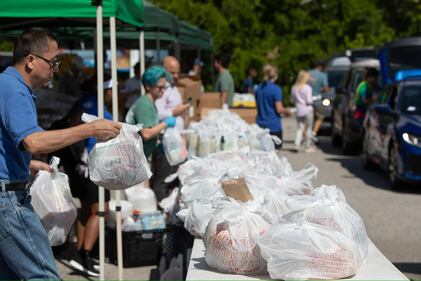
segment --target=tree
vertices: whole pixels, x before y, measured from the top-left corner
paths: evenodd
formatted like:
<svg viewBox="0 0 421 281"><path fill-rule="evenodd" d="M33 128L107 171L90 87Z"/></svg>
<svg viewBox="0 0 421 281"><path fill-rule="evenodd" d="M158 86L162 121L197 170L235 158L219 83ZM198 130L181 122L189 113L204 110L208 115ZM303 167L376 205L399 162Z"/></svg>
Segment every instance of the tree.
<svg viewBox="0 0 421 281"><path fill-rule="evenodd" d="M350 1L336 0L184 0L154 0L160 7L177 15L182 19L210 32L214 40L214 52L226 51L231 54L231 63L229 68L234 77L237 86L241 86L241 82L245 77L245 70L251 63L260 67L269 62L276 64L281 71L279 82L284 88L284 92L288 94L290 86L295 79L296 73L301 69L308 69L314 59L326 59L333 54L345 51L346 49L371 46L375 47L393 39L397 35L411 35L421 30L421 0L354 0Z"/></svg>

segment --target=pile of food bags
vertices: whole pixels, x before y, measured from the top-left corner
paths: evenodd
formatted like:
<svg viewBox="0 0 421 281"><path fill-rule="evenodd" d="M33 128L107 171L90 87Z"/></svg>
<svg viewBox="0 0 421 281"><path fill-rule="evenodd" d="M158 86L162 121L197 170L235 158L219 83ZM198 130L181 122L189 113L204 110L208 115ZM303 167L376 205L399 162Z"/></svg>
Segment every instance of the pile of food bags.
<svg viewBox="0 0 421 281"><path fill-rule="evenodd" d="M261 128L255 124L251 125L247 124L239 115L226 109L212 110L198 123L192 122L186 131L186 138L188 142L188 151L191 156L205 157L213 153L221 151L251 151L255 150L270 151L275 151L274 141L280 143L280 139L269 134L269 130Z"/></svg>
<svg viewBox="0 0 421 281"><path fill-rule="evenodd" d="M185 228L193 235L204 239L206 263L213 268L222 272L238 274L263 274L267 271L273 279L309 279L313 278L330 279L344 278L355 274L367 258L368 248L368 239L362 219L347 203L343 192L335 186L322 186L314 189L312 181L317 175L318 169L313 165L309 164L300 171L294 171L286 158L279 158L275 152L253 151L249 152L221 152L210 155L206 158L194 157L179 167L178 174L181 183L180 194L180 211L176 214L184 223ZM252 197L247 201L236 200L226 195L223 184L227 180L243 178Z"/></svg>

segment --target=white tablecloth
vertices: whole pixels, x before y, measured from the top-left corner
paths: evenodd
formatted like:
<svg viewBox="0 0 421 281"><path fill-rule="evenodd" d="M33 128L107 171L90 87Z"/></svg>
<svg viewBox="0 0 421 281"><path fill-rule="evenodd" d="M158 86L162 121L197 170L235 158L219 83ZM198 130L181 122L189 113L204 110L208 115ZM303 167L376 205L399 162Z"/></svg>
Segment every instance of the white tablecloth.
<svg viewBox="0 0 421 281"><path fill-rule="evenodd" d="M369 241L368 258L365 264L361 267L356 275L350 278L340 280L409 280L381 253L371 241ZM204 255L205 251L203 240L197 239L194 242L186 280L251 280L270 279L270 276L252 276L228 274L218 272L210 268L206 263Z"/></svg>

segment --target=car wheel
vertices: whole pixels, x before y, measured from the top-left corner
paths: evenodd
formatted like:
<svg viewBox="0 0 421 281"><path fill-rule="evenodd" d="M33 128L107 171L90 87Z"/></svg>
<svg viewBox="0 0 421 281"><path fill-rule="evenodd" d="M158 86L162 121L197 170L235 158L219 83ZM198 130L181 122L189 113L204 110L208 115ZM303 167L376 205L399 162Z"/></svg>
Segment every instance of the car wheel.
<svg viewBox="0 0 421 281"><path fill-rule="evenodd" d="M356 154L353 151L353 149L352 144L348 141L346 139L343 135L342 138L342 153L345 155L351 155Z"/></svg>
<svg viewBox="0 0 421 281"><path fill-rule="evenodd" d="M396 151L392 146L389 151L388 167L389 177L390 184L392 188L398 188L401 183L398 176L397 157Z"/></svg>
<svg viewBox="0 0 421 281"><path fill-rule="evenodd" d="M365 138L362 145L362 154L361 156L364 169L368 170L372 170L374 169L376 165L370 159L368 155L367 148L367 144Z"/></svg>
<svg viewBox="0 0 421 281"><path fill-rule="evenodd" d="M339 134L335 133L334 129L332 127L332 132L331 139L332 145L336 147L340 147L342 143L342 138Z"/></svg>

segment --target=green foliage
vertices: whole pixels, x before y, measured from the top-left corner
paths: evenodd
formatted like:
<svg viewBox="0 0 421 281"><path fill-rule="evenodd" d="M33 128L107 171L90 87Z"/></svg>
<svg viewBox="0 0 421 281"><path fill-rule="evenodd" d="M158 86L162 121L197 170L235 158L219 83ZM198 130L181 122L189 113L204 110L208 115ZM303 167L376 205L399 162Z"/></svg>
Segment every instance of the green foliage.
<svg viewBox="0 0 421 281"><path fill-rule="evenodd" d="M295 79L296 73L301 69L310 69L313 59L326 59L333 54L341 52L349 48L355 48L371 46L378 46L398 36L410 36L421 32L421 0L262 0L154 0L153 2L162 8L175 14L182 19L210 32L213 36L215 53L225 51L231 54L231 63L229 68L234 77L237 88L241 87L242 82L246 75L246 68L251 64L261 67L266 63L275 63L280 70L279 84L283 86L286 97L290 86ZM286 103L290 98L285 97Z"/></svg>
<svg viewBox="0 0 421 281"><path fill-rule="evenodd" d="M14 43L9 41L4 41L0 42L0 51L4 51L8 52L13 51Z"/></svg>

